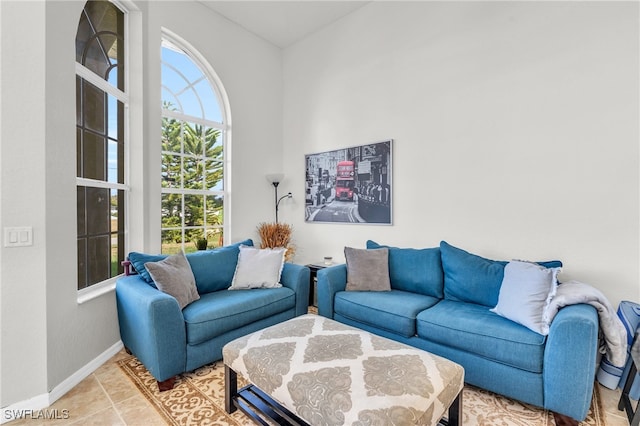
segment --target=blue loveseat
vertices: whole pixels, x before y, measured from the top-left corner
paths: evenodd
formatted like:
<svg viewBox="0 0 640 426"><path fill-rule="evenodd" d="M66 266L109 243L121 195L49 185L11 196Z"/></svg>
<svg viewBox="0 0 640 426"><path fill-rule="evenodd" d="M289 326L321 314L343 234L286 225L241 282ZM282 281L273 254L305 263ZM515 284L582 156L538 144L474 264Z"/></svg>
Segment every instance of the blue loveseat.
<svg viewBox="0 0 640 426"><path fill-rule="evenodd" d="M595 308L585 304L571 305L560 310L551 323L549 334L544 336L489 310L497 304L506 262L489 260L452 246L443 241L439 247L424 249L406 249L389 247L388 260L391 291L346 291L347 269L345 263L317 271L318 314L442 356L460 364L465 368L465 379L467 383L570 417L572 422L585 419L591 402L598 352L598 317ZM387 247L368 240L367 249ZM541 263L545 267L561 266L560 261Z"/></svg>
<svg viewBox="0 0 640 426"><path fill-rule="evenodd" d="M189 371L222 358L222 347L231 340L308 312L309 268L289 263L284 264L280 281L283 287L245 290L229 290L236 268L240 244L253 245L251 239L236 244L213 250L200 251L186 255L192 270L200 298L181 310L175 298L157 289L151 277L144 267L145 263L165 259L166 255L129 254L129 261L138 274L119 277L116 286L116 299L121 339L125 347L139 359L158 382L160 390L172 389L175 375Z"/></svg>

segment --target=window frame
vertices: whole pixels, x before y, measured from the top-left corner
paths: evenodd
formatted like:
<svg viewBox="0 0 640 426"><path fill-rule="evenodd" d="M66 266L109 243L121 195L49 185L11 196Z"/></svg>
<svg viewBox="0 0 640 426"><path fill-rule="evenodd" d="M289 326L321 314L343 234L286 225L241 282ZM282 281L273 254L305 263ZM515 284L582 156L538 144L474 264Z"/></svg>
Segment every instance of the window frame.
<svg viewBox="0 0 640 426"><path fill-rule="evenodd" d="M162 198L164 194L196 195L205 196L222 197L223 222L221 226L224 241L231 241L230 224L230 214L231 186L230 182L231 172L230 150L231 144L231 117L228 99L224 86L210 64L194 46L168 29L162 28L160 41L162 45L165 40L177 48L193 62L207 79L216 99L220 111L222 122L215 121L188 115L178 111L173 111L166 109L161 105L161 121L166 118L178 120L183 123L192 123L219 130L222 141L222 158L221 163L223 170L223 185L222 190L194 189L185 189L182 182L180 188L163 188L159 179L158 183L160 187L160 211L162 207ZM188 243L185 239L185 231L189 229L199 229L201 226L191 227L184 227L184 216L181 221L182 251ZM165 228L161 221L159 230L161 235L164 230L178 229L174 227ZM162 156L167 152L160 150L159 164L162 164ZM160 79L161 91L163 87L162 75ZM160 65L164 64L161 58ZM184 213L184 203L182 207Z"/></svg>
<svg viewBox="0 0 640 426"><path fill-rule="evenodd" d="M123 183L104 181L76 176L76 189L80 187L103 188L111 190L122 190L124 194L124 227L123 249L124 253L128 252L129 242L130 202L131 187L130 182L130 143L131 139L129 123L131 122L130 112L131 64L130 60L131 56L130 28L131 22L130 15L131 9L121 1L115 0L102 0L109 2L123 13L123 41L125 69L124 74L124 92L80 63L75 61L75 73L74 78L80 78L95 86L108 96L112 96L123 105L123 164L117 167L123 167ZM114 290L116 281L122 274L118 274L105 280L89 285L81 289L77 289L78 284L76 281L77 297L77 303L81 304ZM87 2L86 0L83 4L83 12ZM78 260L76 256L76 270L78 266Z"/></svg>

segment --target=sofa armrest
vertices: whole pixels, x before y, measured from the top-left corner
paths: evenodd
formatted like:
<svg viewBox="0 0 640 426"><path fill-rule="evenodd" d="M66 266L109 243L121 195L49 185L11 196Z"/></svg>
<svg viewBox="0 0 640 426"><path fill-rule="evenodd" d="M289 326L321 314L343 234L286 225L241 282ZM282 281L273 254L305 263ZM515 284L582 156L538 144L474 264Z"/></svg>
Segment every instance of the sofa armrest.
<svg viewBox="0 0 640 426"><path fill-rule="evenodd" d="M546 344L544 358L544 407L555 412L567 415L577 420L582 420L586 417L591 401L596 369L598 345L599 322L596 308L586 304L578 304L564 307L560 309L552 322Z"/></svg>
<svg viewBox="0 0 640 426"><path fill-rule="evenodd" d="M317 272L317 290L318 312L321 315L333 319L334 313L334 298L336 293L340 291L344 291L346 287L347 277L347 272L346 263L337 265L322 269Z"/></svg>
<svg viewBox="0 0 640 426"><path fill-rule="evenodd" d="M285 287L292 289L296 295L296 316L302 315L308 313L308 305L310 285L310 271L308 267L291 263L285 263L281 275L281 284Z"/></svg>
<svg viewBox="0 0 640 426"><path fill-rule="evenodd" d="M138 275L120 277L116 284L116 299L120 332L123 343L145 366L158 381L163 381L185 371L186 363L186 335L184 317L175 298L153 287L147 283Z"/></svg>

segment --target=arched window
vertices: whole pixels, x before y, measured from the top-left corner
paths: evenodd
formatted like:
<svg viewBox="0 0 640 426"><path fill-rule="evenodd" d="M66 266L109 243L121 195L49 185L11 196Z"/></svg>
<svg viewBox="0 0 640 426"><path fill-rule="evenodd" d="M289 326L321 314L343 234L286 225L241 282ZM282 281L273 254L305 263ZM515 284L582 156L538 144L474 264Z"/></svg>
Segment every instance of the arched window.
<svg viewBox="0 0 640 426"><path fill-rule="evenodd" d="M122 272L121 262L125 254L125 202L128 186L125 177L126 115L128 100L125 61L125 13L109 1L87 1L80 17L75 41L76 47L77 173L77 260L78 290L106 281Z"/></svg>
<svg viewBox="0 0 640 426"><path fill-rule="evenodd" d="M223 244L225 200L225 137L229 131L220 86L215 84L215 74L193 49L184 48L184 44L165 34L162 43L162 138L161 183L161 236L163 253L188 252L204 247L212 248Z"/></svg>

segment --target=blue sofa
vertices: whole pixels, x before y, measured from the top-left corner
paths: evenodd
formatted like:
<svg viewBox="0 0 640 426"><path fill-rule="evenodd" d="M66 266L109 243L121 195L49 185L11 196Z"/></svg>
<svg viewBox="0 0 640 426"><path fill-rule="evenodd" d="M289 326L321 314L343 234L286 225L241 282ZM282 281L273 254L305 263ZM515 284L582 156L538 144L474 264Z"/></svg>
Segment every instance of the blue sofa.
<svg viewBox="0 0 640 426"><path fill-rule="evenodd" d="M283 287L245 290L229 290L236 268L240 244L253 245L251 239L236 244L213 250L200 251L186 255L194 275L200 298L181 310L176 299L156 288L151 277L144 267L144 263L164 259L166 255L129 254L129 261L138 274L120 277L116 284L116 299L121 339L126 349L140 360L157 381L161 390L171 389L176 375L192 370L222 358L222 347L232 340L266 327L307 313L310 271L307 267L288 263L284 264L280 281Z"/></svg>
<svg viewBox="0 0 640 426"><path fill-rule="evenodd" d="M436 354L461 364L465 369L465 381L472 385L549 410L571 422L585 418L591 403L598 352L598 317L595 308L587 304L572 305L561 309L552 321L548 335L544 336L490 311L497 303L506 262L489 260L452 246L443 241L439 247L424 249L406 249L389 247L388 261L391 291L346 291L347 269L345 263L317 271L318 314ZM368 240L367 249L387 247ZM545 267L561 266L560 261L541 263Z"/></svg>

